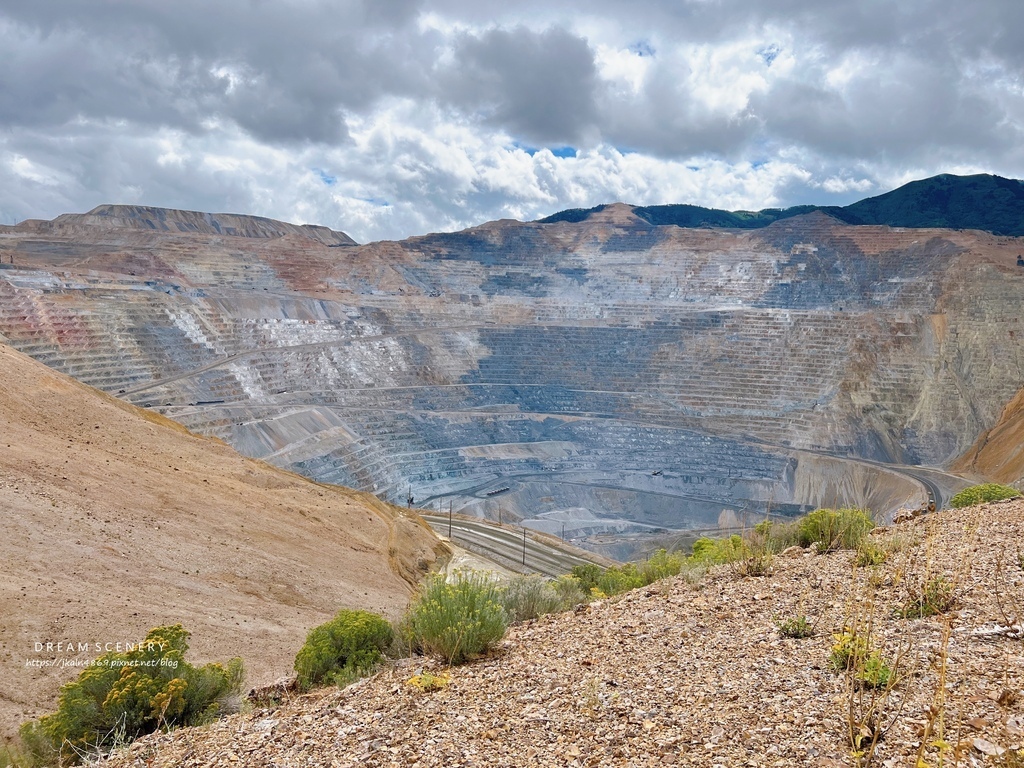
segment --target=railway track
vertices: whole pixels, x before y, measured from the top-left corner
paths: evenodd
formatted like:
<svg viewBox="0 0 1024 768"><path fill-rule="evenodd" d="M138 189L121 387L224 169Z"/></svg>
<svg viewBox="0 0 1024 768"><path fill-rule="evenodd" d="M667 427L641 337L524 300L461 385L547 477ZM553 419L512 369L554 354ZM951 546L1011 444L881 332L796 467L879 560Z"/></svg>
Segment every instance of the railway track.
<svg viewBox="0 0 1024 768"><path fill-rule="evenodd" d="M451 519L446 515L422 514L423 519L439 534L450 538L453 543L470 551L483 556L510 570L525 573L537 573L550 577L556 577L570 572L573 566L591 564L607 565L607 561L595 555L590 557L583 551L572 552L552 542L549 538L524 528L516 530L481 520Z"/></svg>

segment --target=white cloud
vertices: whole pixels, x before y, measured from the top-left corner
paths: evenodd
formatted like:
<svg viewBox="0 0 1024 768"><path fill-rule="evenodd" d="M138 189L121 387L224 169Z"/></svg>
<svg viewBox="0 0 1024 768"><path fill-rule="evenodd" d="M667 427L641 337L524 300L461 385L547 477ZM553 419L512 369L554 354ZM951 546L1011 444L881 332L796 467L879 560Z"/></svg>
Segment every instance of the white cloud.
<svg viewBox="0 0 1024 768"><path fill-rule="evenodd" d="M874 186L873 182L868 179L857 179L834 177L829 177L815 186L819 186L826 191L833 194L842 194L852 191L860 193L866 193L871 191Z"/></svg>
<svg viewBox="0 0 1024 768"><path fill-rule="evenodd" d="M47 186L57 186L61 181L60 175L53 169L42 166L23 156L13 155L8 160L8 165L13 174L20 179L36 184Z"/></svg>
<svg viewBox="0 0 1024 768"><path fill-rule="evenodd" d="M621 48L600 44L595 47L595 59L600 77L609 84L623 88L635 95L641 92L644 81L652 63L652 56L643 56L630 48Z"/></svg>

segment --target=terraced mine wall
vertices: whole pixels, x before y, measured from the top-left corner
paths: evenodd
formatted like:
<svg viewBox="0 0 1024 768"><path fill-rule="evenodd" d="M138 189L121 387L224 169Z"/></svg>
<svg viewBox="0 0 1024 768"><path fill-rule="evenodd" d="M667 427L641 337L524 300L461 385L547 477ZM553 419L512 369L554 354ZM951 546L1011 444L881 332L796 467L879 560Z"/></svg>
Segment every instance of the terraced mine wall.
<svg viewBox="0 0 1024 768"><path fill-rule="evenodd" d="M818 212L749 232L652 226L618 204L577 223L496 222L465 232L354 246L341 233L225 218L216 227L199 214L127 208L0 229L0 332L15 348L120 398L161 411L195 431L220 437L244 452L317 479L369 491L391 502L459 511L539 528L620 557L675 532L753 524L768 514L791 514L820 505L863 503L883 513L935 493L903 465L949 463L991 426L1024 380L1018 309L1024 270L1016 266L1020 241L981 233L846 226Z"/></svg>

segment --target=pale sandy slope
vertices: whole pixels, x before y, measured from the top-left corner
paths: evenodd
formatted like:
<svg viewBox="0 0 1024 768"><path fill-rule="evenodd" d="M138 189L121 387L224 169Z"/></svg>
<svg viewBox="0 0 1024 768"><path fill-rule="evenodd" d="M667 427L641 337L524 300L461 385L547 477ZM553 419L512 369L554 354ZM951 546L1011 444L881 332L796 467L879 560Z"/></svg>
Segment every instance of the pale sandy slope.
<svg viewBox="0 0 1024 768"><path fill-rule="evenodd" d="M952 467L953 471L968 474L976 474L979 479L992 480L1002 483L1016 483L1024 478L1024 389L1021 389L1008 403L994 426L980 435L972 446Z"/></svg>
<svg viewBox="0 0 1024 768"><path fill-rule="evenodd" d="M87 660L96 652L37 652L36 642L112 643L136 640L154 626L181 621L192 633L192 655L199 660L218 660L240 655L245 659L250 683L264 682L287 673L307 631L342 607L364 607L393 617L403 610L415 581L446 550L427 528L368 495L313 483L273 467L243 458L220 442L191 435L176 424L101 394L0 344L0 733L8 734L23 720L53 708L60 683L78 674L73 668L38 669L27 664L48 659Z"/></svg>

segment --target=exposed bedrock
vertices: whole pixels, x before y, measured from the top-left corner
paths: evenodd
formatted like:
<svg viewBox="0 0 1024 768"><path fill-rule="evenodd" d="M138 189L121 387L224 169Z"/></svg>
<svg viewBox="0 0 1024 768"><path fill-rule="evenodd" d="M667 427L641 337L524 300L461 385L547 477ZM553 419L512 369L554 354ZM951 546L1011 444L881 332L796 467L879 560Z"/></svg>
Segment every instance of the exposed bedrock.
<svg viewBox="0 0 1024 768"><path fill-rule="evenodd" d="M222 219L217 230L199 214L119 208L115 227L96 214L0 229L0 332L14 347L94 386L173 417L197 432L219 436L243 452L322 480L369 491L389 501L505 518L577 539L737 525L822 504L864 503L884 513L935 491L909 474L870 463L947 465L992 427L1024 378L1018 308L1024 282L1019 240L972 232L845 226L820 213L789 219L752 232L652 226L615 204L579 223L496 222L464 232L337 248L345 236ZM161 227L129 226L135 215Z"/></svg>

